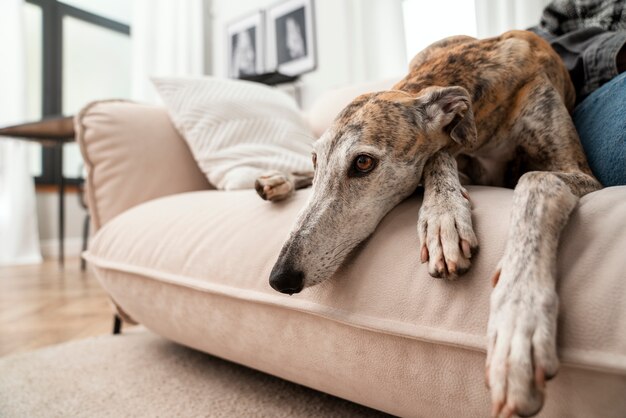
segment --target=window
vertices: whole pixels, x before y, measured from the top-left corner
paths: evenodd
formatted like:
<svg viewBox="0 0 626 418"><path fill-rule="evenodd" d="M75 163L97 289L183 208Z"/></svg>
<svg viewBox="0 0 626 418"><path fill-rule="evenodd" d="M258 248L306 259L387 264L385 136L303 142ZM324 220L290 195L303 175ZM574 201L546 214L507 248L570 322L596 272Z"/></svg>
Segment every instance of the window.
<svg viewBox="0 0 626 418"><path fill-rule="evenodd" d="M28 119L38 119L42 117L74 114L90 101L101 99L130 97L130 21L132 2L125 0L99 0L26 0L24 12L27 31ZM31 171L36 178L37 183L54 184L61 159L57 150L34 146ZM75 182L83 166L77 144L67 144L63 150L63 173L70 183Z"/></svg>
<svg viewBox="0 0 626 418"><path fill-rule="evenodd" d="M421 0L403 0L403 11L407 53L407 57L409 61L420 51L432 43L449 36L460 35L477 36L475 2L467 0L439 0L435 1Z"/></svg>

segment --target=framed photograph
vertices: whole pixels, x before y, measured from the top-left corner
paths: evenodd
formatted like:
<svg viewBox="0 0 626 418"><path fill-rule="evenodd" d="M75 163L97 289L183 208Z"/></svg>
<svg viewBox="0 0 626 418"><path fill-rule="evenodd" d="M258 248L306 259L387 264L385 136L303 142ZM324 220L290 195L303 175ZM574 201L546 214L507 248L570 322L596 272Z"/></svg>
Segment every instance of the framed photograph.
<svg viewBox="0 0 626 418"><path fill-rule="evenodd" d="M277 71L288 76L295 76L315 70L317 65L314 10L313 0L288 0L268 8L266 12L266 32L267 36L266 69L272 71Z"/></svg>
<svg viewBox="0 0 626 418"><path fill-rule="evenodd" d="M233 22L227 25L228 59L228 75L232 78L240 78L243 76L251 76L264 73L264 47L265 43L264 34L264 29L265 21L263 12L260 11L246 17Z"/></svg>

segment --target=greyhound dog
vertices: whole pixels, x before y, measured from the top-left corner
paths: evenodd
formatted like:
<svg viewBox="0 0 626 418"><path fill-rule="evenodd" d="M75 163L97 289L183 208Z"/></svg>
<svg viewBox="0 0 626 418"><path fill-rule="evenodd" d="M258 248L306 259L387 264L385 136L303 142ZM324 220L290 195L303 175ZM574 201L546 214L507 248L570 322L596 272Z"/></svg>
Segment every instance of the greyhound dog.
<svg viewBox="0 0 626 418"><path fill-rule="evenodd" d="M470 201L460 179L459 171L473 184L515 187L510 228L504 252L493 277L487 342L486 380L491 392L492 416L529 416L538 413L544 402L545 381L556 375L559 364L556 347L558 300L555 285L557 244L560 234L580 196L602 188L590 171L569 112L575 103L575 92L566 68L547 42L530 32L513 31L494 38L479 40L465 36L451 37L430 45L411 61L409 74L390 90L357 96L339 115L315 145L313 185L309 201L301 211L270 275L270 285L279 292L293 294L331 277L351 251L371 235L383 217L422 183L425 193L416 224L421 245L419 256L432 277L452 280L467 271L479 245L472 225ZM257 179L257 192L267 200L281 200L297 189L311 182L310 176L272 173Z"/></svg>

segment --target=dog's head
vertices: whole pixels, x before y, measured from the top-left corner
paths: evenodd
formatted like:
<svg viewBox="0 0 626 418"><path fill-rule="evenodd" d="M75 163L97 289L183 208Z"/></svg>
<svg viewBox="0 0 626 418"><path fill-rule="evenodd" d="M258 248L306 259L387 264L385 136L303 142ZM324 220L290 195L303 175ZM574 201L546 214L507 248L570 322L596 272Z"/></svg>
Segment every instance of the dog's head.
<svg viewBox="0 0 626 418"><path fill-rule="evenodd" d="M417 98L400 91L387 91L363 95L357 98L341 112L332 125L316 143L313 158L315 173L312 192L308 202L299 215L288 240L284 245L270 276L270 285L279 292L292 294L323 281L331 276L358 245L371 235L382 218L395 206L412 193L420 182L423 168L426 162L435 152L455 143L468 148L477 140L470 99L466 90L460 87L432 87L424 90Z"/></svg>

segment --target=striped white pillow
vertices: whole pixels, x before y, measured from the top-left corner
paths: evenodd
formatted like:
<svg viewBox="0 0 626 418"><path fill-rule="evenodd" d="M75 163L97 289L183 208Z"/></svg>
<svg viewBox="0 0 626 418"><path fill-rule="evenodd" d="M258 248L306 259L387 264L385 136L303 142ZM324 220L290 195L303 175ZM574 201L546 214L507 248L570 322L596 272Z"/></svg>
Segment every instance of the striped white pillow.
<svg viewBox="0 0 626 418"><path fill-rule="evenodd" d="M255 83L209 77L197 78L155 78L153 82L166 105L173 123L188 144L195 159L211 184L222 190L253 188L255 179L266 171L276 170L288 173L295 172L312 171L311 155L314 138L293 99L279 90Z"/></svg>

